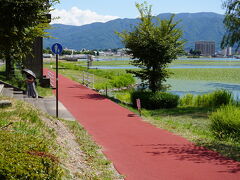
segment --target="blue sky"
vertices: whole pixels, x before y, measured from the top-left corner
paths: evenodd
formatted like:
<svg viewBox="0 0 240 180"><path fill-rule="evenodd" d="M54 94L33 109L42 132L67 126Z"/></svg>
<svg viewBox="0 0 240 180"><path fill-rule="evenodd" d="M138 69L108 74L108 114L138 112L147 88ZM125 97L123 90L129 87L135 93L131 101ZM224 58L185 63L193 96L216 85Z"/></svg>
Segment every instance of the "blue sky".
<svg viewBox="0 0 240 180"><path fill-rule="evenodd" d="M61 18L53 23L59 23L75 25L79 25L88 24L94 22L105 22L113 19L120 18L134 18L138 16L138 13L135 6L136 1L137 2L141 3L145 0L61 0L61 3L55 6L55 9L53 13L54 16L58 16ZM222 9L222 0L147 0L148 4L153 5L153 15L157 15L161 13L171 12L172 13L179 13L188 12L192 13L197 12L213 12L221 14L224 14L224 9Z"/></svg>

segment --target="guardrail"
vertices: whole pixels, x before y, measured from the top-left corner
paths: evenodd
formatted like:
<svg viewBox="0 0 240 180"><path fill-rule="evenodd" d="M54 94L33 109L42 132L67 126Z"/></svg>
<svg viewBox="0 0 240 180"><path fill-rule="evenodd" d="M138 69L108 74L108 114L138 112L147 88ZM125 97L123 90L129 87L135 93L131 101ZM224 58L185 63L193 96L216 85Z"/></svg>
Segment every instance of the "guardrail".
<svg viewBox="0 0 240 180"><path fill-rule="evenodd" d="M52 88L56 88L56 85L55 76L52 72L48 71L47 76L50 80L50 84Z"/></svg>
<svg viewBox="0 0 240 180"><path fill-rule="evenodd" d="M91 74L87 72L83 71L81 74L82 78L82 80L81 80L83 85L87 85L86 86L91 88L94 89L94 83L95 79L94 78L94 74Z"/></svg>

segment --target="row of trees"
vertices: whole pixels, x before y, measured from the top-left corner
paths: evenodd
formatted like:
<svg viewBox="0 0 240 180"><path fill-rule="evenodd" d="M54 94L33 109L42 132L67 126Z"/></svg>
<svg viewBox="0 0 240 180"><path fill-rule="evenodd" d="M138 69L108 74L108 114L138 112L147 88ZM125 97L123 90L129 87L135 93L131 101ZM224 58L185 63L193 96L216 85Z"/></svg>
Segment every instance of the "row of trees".
<svg viewBox="0 0 240 180"><path fill-rule="evenodd" d="M0 50L0 58L5 60L6 64L6 75L10 78L13 73L14 65L16 63L22 64L25 59L27 55L31 54L33 44L37 36L38 37L47 37L48 35L45 31L49 26L49 19L47 15L51 10L51 8L54 4L59 2L59 0L5 0L1 0L0 3Z"/></svg>
<svg viewBox="0 0 240 180"><path fill-rule="evenodd" d="M97 55L97 52L96 54L93 50L87 51L89 50L85 51L76 51L68 50L64 49L61 54L64 55L80 54L86 54ZM45 49L43 49L43 53L46 54L52 54L52 52L50 48L49 47Z"/></svg>

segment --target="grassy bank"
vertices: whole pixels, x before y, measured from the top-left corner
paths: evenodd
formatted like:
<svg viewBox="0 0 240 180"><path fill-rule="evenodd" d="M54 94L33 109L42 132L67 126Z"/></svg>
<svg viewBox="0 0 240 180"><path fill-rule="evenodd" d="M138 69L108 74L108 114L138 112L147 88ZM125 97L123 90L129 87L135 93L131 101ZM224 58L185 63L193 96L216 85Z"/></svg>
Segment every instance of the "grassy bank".
<svg viewBox="0 0 240 180"><path fill-rule="evenodd" d="M75 121L72 122L63 120L59 121L59 120L44 114L37 110L27 103L9 98L0 96L0 100L9 100L14 104L10 107L0 108L0 179L61 179L92 179L96 180L121 179L121 178L112 166L111 162L107 160L101 152L101 148L95 144L90 135ZM60 124L64 123L65 127ZM74 153L70 152L70 148ZM77 151L73 149L81 149Z"/></svg>
<svg viewBox="0 0 240 180"><path fill-rule="evenodd" d="M44 123L41 121L39 112L33 108L29 105L23 102L10 99L12 103L11 107L4 108L0 108L0 153L0 179L59 179L64 176L64 171L60 165L59 158L60 150L55 141L56 136L52 130L46 127ZM8 99L8 98L0 96L0 100L4 100Z"/></svg>

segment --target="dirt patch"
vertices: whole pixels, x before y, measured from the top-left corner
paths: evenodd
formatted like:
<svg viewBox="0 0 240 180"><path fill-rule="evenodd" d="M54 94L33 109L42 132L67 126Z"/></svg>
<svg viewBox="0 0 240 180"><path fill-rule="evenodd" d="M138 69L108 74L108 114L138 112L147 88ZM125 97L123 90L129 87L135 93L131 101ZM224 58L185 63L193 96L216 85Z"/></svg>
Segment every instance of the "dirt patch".
<svg viewBox="0 0 240 180"><path fill-rule="evenodd" d="M68 127L64 125L62 121L51 118L49 118L42 116L41 118L47 126L55 131L57 144L59 145L64 153L64 157L59 159L60 163L64 166L65 169L69 171L70 179L82 179L79 177L85 177L85 175L90 173L91 175L92 168L88 166L87 162L85 161L86 157L86 156L82 150L81 150L74 134L72 134ZM117 172L112 163L111 162L109 170L111 170L114 174L116 180L123 180L123 177ZM101 150L98 153L102 154ZM95 173L98 174L98 172Z"/></svg>
<svg viewBox="0 0 240 180"><path fill-rule="evenodd" d="M42 119L46 124L49 128L54 129L55 132L57 136L56 139L57 142L64 151L65 155L65 158L61 159L60 160L61 164L68 170L70 174L72 179L78 179L78 174L84 173L88 167L84 161L84 154L79 147L78 143L76 142L75 137L69 130L61 121L52 119L49 119L45 117L42 117Z"/></svg>

